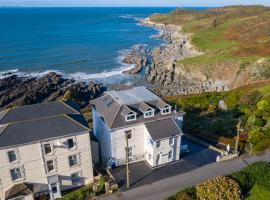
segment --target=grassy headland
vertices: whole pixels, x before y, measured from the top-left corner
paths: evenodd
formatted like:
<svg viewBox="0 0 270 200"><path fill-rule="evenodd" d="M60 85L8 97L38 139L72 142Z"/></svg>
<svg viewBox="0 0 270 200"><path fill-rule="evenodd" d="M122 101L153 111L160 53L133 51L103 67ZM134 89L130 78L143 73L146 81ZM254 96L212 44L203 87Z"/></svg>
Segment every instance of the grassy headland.
<svg viewBox="0 0 270 200"><path fill-rule="evenodd" d="M258 6L229 6L231 7L216 8L198 11L192 10L179 9L167 14L156 14L151 16L150 20L157 23L170 24L178 25L182 27L182 32L189 36L193 45L204 54L201 55L184 59L177 62L176 67L188 68L195 71L208 71L221 70L216 66L224 66L238 69L228 70L228 73L236 73L240 76L243 71L253 72L256 71L257 77L249 77L249 79L253 81L258 79L261 80L270 78L270 7ZM246 79L247 73L243 73L242 78ZM237 83L236 87L242 84L241 83ZM211 75L214 76L215 72Z"/></svg>

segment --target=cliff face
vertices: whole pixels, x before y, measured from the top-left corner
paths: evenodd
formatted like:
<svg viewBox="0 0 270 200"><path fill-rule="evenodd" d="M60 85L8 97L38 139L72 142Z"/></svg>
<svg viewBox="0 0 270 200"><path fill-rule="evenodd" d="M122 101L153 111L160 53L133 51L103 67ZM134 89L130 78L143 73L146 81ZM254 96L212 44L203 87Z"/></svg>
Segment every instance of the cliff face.
<svg viewBox="0 0 270 200"><path fill-rule="evenodd" d="M183 10L179 9L169 14L156 14L145 20L143 23L150 26L154 26L161 30L161 36L169 42L165 45L154 49L151 55L151 63L146 68L146 77L147 81L153 84L156 91L164 95L173 94L192 93L208 91L220 91L232 89L241 86L260 80L270 79L270 8L259 6L234 6L202 11Z"/></svg>

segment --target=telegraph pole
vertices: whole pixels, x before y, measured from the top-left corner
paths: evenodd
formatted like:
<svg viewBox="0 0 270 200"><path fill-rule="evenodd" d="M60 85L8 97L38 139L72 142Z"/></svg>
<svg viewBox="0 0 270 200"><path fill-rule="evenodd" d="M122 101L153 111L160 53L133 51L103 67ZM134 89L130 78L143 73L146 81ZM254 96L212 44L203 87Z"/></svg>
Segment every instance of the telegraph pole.
<svg viewBox="0 0 270 200"><path fill-rule="evenodd" d="M235 145L235 154L239 153L238 152L239 137L241 126L241 120L239 119L237 126L237 135Z"/></svg>
<svg viewBox="0 0 270 200"><path fill-rule="evenodd" d="M127 187L128 189L130 185L129 182L129 172L130 174L129 167L129 163L128 150L128 146L129 148L128 143L128 134L125 134L126 144L126 177Z"/></svg>

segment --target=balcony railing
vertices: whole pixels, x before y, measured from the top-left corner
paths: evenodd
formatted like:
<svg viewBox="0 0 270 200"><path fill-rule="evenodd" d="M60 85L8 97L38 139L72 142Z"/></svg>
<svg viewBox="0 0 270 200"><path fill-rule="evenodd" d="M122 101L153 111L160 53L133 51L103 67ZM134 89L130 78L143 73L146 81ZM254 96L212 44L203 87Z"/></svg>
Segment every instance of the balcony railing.
<svg viewBox="0 0 270 200"><path fill-rule="evenodd" d="M129 158L129 161L130 163L142 160L144 160L145 156L145 154L136 154L138 155L133 155L133 156ZM126 164L126 160L125 158L123 159L116 159L116 165L118 166Z"/></svg>

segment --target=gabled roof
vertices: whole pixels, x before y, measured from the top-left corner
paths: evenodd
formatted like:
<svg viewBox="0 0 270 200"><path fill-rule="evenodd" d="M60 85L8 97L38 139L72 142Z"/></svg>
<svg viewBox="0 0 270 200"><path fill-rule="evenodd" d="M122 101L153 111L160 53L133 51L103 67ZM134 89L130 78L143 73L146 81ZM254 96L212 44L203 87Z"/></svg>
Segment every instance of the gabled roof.
<svg viewBox="0 0 270 200"><path fill-rule="evenodd" d="M178 126L173 118L167 118L169 119L158 120L153 122L145 123L145 127L146 127L149 133L153 140L159 140L170 137L183 134L181 130Z"/></svg>
<svg viewBox="0 0 270 200"><path fill-rule="evenodd" d="M145 102L141 102L139 106L139 110L142 112L144 112L150 109L153 110L153 108L146 103Z"/></svg>
<svg viewBox="0 0 270 200"><path fill-rule="evenodd" d="M14 185L9 189L5 192L5 200L13 199L14 198L18 197L25 196L33 194L33 185L28 183L19 183Z"/></svg>
<svg viewBox="0 0 270 200"><path fill-rule="evenodd" d="M1 112L0 113L0 124L4 124L21 121L30 120L34 119L41 118L63 114L80 114L80 111L77 105L71 101L67 102L57 101L53 101L55 102L51 102L36 104L29 105L16 107L5 110Z"/></svg>
<svg viewBox="0 0 270 200"><path fill-rule="evenodd" d="M166 102L160 99L159 99L156 104L156 106L160 109L164 108L165 106L169 106Z"/></svg>
<svg viewBox="0 0 270 200"><path fill-rule="evenodd" d="M135 112L130 108L128 107L130 106L124 105L123 106L121 113L123 116L126 116L132 113L136 114L136 112Z"/></svg>

